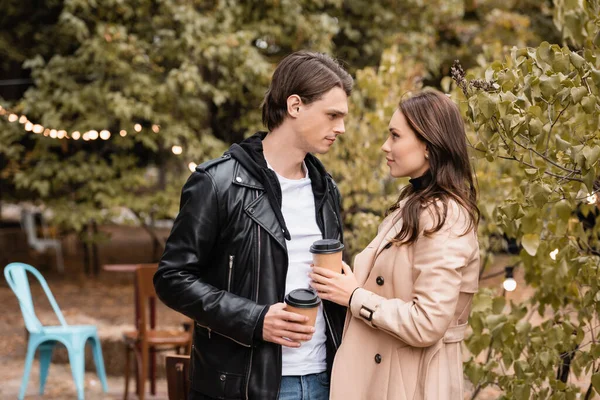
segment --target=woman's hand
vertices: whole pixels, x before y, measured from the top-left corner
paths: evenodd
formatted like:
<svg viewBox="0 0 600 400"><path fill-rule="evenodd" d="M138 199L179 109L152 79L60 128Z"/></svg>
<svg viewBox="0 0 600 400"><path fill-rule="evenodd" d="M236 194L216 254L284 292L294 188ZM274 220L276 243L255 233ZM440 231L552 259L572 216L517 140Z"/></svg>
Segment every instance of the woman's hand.
<svg viewBox="0 0 600 400"><path fill-rule="evenodd" d="M324 268L313 266L313 272L308 274L312 280L311 285L317 292L320 298L326 300L348 307L351 295L358 286L358 284L354 274L350 268L346 263L342 262L343 274L336 273Z"/></svg>

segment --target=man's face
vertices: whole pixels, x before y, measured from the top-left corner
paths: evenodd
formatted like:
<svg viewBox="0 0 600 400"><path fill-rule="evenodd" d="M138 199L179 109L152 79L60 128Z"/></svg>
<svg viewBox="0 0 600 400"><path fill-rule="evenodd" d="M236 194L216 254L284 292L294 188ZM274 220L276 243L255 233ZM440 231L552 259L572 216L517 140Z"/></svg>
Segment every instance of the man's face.
<svg viewBox="0 0 600 400"><path fill-rule="evenodd" d="M300 110L293 122L293 126L296 133L298 147L308 153L312 153L323 154L327 153L335 141L337 136L345 132L344 119L348 112L347 96L344 90L337 86L326 93L318 100L306 105L303 103L299 105Z"/></svg>

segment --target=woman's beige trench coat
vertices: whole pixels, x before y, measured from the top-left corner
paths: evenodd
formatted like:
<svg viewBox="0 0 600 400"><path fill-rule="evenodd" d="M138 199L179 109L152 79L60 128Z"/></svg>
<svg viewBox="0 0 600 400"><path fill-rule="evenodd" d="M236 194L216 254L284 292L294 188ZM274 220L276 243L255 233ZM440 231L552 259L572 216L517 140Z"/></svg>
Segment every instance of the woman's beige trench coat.
<svg viewBox="0 0 600 400"><path fill-rule="evenodd" d="M473 295L478 289L479 251L476 232L472 230L463 235L468 224L467 212L451 200L448 206L448 215L443 229L428 237L423 235L412 245L391 245L390 241L399 231L402 223L396 211L384 220L375 239L354 260L354 271L360 287L354 292L347 317L341 346L338 351L333 365L330 398L336 400L463 400L463 375L461 349ZM434 226L430 207L421 212L420 230Z"/></svg>

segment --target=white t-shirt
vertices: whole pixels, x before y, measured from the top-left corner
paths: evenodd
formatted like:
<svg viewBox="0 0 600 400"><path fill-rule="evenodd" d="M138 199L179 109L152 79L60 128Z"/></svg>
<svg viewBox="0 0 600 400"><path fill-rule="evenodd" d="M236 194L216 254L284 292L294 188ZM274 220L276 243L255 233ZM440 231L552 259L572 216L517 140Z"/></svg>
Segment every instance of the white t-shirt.
<svg viewBox="0 0 600 400"><path fill-rule="evenodd" d="M285 291L286 295L294 289L303 288L310 288L310 278L307 274L311 271L312 255L309 250L314 241L322 239L322 234L316 222L315 204L310 179L304 164L305 178L294 180L288 179L277 174L282 192L282 213L292 240L286 241L289 260ZM297 348L282 347L282 376L293 376L320 373L326 370L326 332L322 304L320 304L315 326L315 332L311 340L307 342L302 342L301 347Z"/></svg>

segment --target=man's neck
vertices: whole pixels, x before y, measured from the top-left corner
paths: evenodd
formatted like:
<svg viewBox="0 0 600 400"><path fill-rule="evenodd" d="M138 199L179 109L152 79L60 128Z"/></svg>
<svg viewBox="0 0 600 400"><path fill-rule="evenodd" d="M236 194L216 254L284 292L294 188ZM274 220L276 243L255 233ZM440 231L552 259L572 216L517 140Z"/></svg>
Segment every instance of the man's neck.
<svg viewBox="0 0 600 400"><path fill-rule="evenodd" d="M265 158L273 170L282 177L289 179L303 179L306 175L302 165L307 153L295 146L295 139L294 132L284 126L280 126L266 136L262 143Z"/></svg>

